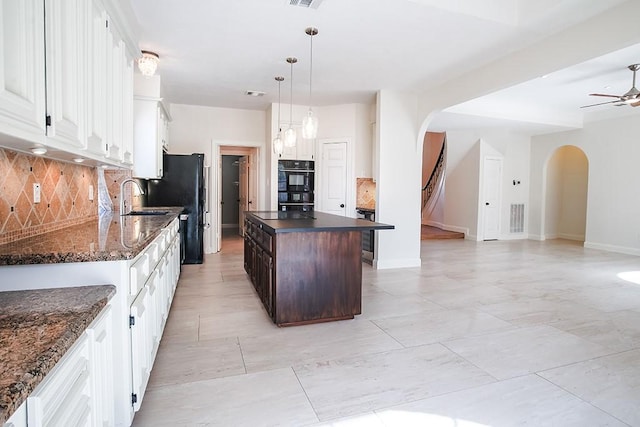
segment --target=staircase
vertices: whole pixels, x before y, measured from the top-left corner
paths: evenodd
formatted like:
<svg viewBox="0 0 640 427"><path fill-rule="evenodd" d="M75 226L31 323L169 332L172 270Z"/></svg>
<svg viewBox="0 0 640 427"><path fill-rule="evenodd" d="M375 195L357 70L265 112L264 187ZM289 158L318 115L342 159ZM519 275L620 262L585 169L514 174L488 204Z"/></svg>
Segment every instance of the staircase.
<svg viewBox="0 0 640 427"><path fill-rule="evenodd" d="M446 134L443 134L441 148L437 160L429 177L422 189L422 207L421 217L424 222L429 219L437 203L440 193L444 187L445 173L446 149ZM433 226L427 225L423 223L421 227L421 240L436 239L464 239L464 233L448 231Z"/></svg>

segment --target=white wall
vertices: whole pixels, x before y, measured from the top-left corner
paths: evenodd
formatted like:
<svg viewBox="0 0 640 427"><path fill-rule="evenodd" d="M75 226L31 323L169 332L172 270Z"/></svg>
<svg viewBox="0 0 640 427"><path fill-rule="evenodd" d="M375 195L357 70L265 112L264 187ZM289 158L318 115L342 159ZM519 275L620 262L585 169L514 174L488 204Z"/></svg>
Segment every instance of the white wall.
<svg viewBox="0 0 640 427"><path fill-rule="evenodd" d="M417 97L412 95L388 90L378 91L377 104L377 122L379 162L377 174L377 192L376 221L395 225L395 230L377 231L374 265L378 268L394 268L420 266L420 228L421 166L422 144L418 142Z"/></svg>
<svg viewBox="0 0 640 427"><path fill-rule="evenodd" d="M220 145L233 146L250 146L259 148L259 173L258 209L265 209L267 200L267 186L268 180L266 167L267 159L265 151L266 129L266 113L263 111L234 109L177 104L171 104L171 120L169 127L169 152L176 154L188 154L196 152L205 154L205 164L210 166L210 176L208 188L209 199L208 208L209 213L207 222L213 226L205 230L205 252L210 253L216 250L214 246L218 211L214 205L217 198L217 179L219 168L217 160Z"/></svg>
<svg viewBox="0 0 640 427"><path fill-rule="evenodd" d="M637 164L640 157L640 118L637 114L621 118L586 124L584 129L534 137L531 146L531 203L532 233L543 236L544 205L540 202L545 196L545 188L543 176L544 165L557 148L564 145L574 145L583 150L587 157L589 170L585 246L625 253L640 255L640 200L638 186L640 182L640 169Z"/></svg>
<svg viewBox="0 0 640 427"><path fill-rule="evenodd" d="M480 219L479 210L480 184L482 159L486 156L501 157L503 161L501 208L500 239L510 239L527 238L527 228L528 220L525 214L525 233L509 234L510 204L525 203L525 213L529 196L529 164L530 140L528 136L497 130L486 129L471 131L447 131L447 155L444 206L442 225L445 229L464 232L467 238L475 240L482 238L479 228ZM520 181L518 185L513 186L513 180Z"/></svg>
<svg viewBox="0 0 640 427"><path fill-rule="evenodd" d="M314 107L314 113L317 117L319 122L317 141L324 140L341 140L349 143L348 151L351 161L348 170L347 206L352 208L347 212L347 216L355 216L356 181L354 177L371 176L371 160L372 142L370 112L372 106L365 104L344 104L331 106ZM277 159L273 155L270 167L270 177L274 184L270 191L271 197L270 209L277 210ZM267 138L269 150L273 151L271 142L277 130L277 104L272 104L271 109L274 113L270 119L272 136ZM293 125L299 125L306 114L308 107L300 105L293 105ZM289 120L289 107L284 105L281 114L281 121L285 130ZM320 153L320 147L316 145L316 170L320 170L322 160L318 157ZM316 190L320 182L316 179ZM316 192L316 197L320 193Z"/></svg>

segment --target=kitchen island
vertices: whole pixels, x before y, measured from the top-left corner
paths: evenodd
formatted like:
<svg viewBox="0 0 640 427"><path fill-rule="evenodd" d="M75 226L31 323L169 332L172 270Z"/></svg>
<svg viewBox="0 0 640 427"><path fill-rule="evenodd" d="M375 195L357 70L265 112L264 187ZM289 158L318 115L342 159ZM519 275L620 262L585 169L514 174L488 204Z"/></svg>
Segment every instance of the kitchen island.
<svg viewBox="0 0 640 427"><path fill-rule="evenodd" d="M362 231L394 229L391 225L317 212L302 212L259 211L245 213L244 266L268 314L276 325L282 326L350 319L361 312L362 276L361 247L362 249Z"/></svg>

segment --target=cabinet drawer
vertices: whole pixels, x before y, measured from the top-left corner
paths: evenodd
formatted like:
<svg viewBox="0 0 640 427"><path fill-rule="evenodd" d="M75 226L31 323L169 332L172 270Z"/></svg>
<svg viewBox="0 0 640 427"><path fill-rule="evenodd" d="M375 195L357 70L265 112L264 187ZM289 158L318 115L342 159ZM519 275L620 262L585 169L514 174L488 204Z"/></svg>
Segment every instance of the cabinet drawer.
<svg viewBox="0 0 640 427"><path fill-rule="evenodd" d="M150 262L149 255L146 251L145 253L141 254L139 258L130 268L130 295L137 295L144 286L149 276L150 272Z"/></svg>

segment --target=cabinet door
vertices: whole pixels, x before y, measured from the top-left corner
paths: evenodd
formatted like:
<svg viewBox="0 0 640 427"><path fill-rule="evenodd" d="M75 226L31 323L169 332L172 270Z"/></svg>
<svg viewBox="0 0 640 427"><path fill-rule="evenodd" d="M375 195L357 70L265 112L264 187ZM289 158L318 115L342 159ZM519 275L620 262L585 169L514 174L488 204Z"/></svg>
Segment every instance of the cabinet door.
<svg viewBox="0 0 640 427"><path fill-rule="evenodd" d="M124 44L117 35L110 31L107 35L107 50L110 54L107 57L107 84L108 88L107 97L107 125L108 147L107 157L112 160L122 161L122 119L123 71Z"/></svg>
<svg viewBox="0 0 640 427"><path fill-rule="evenodd" d="M123 49L123 57L122 104L122 162L126 165L132 166L134 162L133 148L134 140L133 119L134 121L133 98L133 77L134 79L133 60L126 52L126 49Z"/></svg>
<svg viewBox="0 0 640 427"><path fill-rule="evenodd" d="M87 150L104 157L107 153L106 118L107 74L106 69L107 55L111 53L107 51L107 44L108 22L106 13L100 0L92 0L89 5L88 13L87 46Z"/></svg>
<svg viewBox="0 0 640 427"><path fill-rule="evenodd" d="M297 160L314 160L315 152L315 139L308 139L300 138L296 148L297 152L296 156Z"/></svg>
<svg viewBox="0 0 640 427"><path fill-rule="evenodd" d="M9 135L35 142L43 142L45 131L45 89L44 58L44 19L43 2L39 0L0 0L0 26L2 30L0 41L0 132Z"/></svg>
<svg viewBox="0 0 640 427"><path fill-rule="evenodd" d="M272 281L273 273L273 266L272 257L265 251L262 256L261 272L263 303L270 317L273 317L273 279Z"/></svg>
<svg viewBox="0 0 640 427"><path fill-rule="evenodd" d="M140 292L130 307L130 332L131 346L132 368L132 395L136 397L133 400L134 411L138 411L140 408L145 389L149 378L151 367L150 357L151 353L151 348L149 348L149 331L148 320L149 322L148 309L149 301L147 288L145 287Z"/></svg>
<svg viewBox="0 0 640 427"><path fill-rule="evenodd" d="M85 45L86 41L85 30L88 2L84 0L45 0L46 38L46 50L47 114L51 119L51 124L47 128L48 144L59 147L86 148L84 135L85 127L86 96L84 92L86 85L85 56L87 51Z"/></svg>
<svg viewBox="0 0 640 427"><path fill-rule="evenodd" d="M114 405L113 378L114 373L113 360L113 348L112 344L113 338L113 319L110 305L108 305L94 322L91 328L87 330L88 335L91 343L91 371L93 380L92 401L93 401L92 408L93 426L109 427L115 425L114 416L115 409Z"/></svg>

